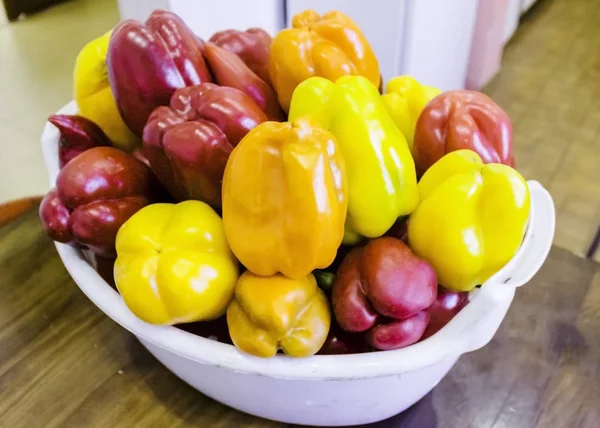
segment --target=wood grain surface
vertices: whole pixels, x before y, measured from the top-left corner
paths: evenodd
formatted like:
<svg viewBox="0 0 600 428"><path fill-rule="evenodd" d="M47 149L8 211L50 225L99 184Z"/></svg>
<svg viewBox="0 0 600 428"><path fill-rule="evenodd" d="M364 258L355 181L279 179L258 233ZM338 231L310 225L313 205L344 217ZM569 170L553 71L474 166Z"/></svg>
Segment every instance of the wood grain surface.
<svg viewBox="0 0 600 428"><path fill-rule="evenodd" d="M16 218L26 212L33 207L39 206L42 199L42 196L23 198L6 202L0 204L0 227L8 223Z"/></svg>
<svg viewBox="0 0 600 428"><path fill-rule="evenodd" d="M63 267L53 245L42 233L35 208L0 229L0 428L103 427L280 427L284 425L248 416L217 403L189 387L161 366L130 334L106 317L80 292ZM446 378L427 396L404 413L372 427L435 428L534 428L599 427L600 414L600 270L594 262L581 259L563 250L553 248L548 261L534 280L519 290L507 317L492 342L482 349L462 357Z"/></svg>

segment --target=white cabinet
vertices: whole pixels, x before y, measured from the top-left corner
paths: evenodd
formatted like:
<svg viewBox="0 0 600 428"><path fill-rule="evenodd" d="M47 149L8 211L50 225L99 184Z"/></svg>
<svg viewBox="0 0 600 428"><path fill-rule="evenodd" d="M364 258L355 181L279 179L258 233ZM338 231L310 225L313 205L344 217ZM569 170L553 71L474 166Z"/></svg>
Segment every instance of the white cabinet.
<svg viewBox="0 0 600 428"><path fill-rule="evenodd" d="M474 28L476 19L478 0L403 0L407 4L408 10L404 27L404 37L398 54L401 59L398 74L408 74L428 85L432 85L444 90L464 88L466 82ZM387 0L378 0L383 3Z"/></svg>
<svg viewBox="0 0 600 428"><path fill-rule="evenodd" d="M507 43L514 34L518 28L521 11L522 0L509 0L506 22L505 26L504 43Z"/></svg>
<svg viewBox="0 0 600 428"><path fill-rule="evenodd" d="M429 85L437 86L443 90L461 88L465 85L471 46L471 40L476 16L477 0L368 0L287 0L287 26L293 15L307 8L312 8L321 13L336 9L345 13L357 22L372 46L379 60L384 82L397 75L408 74Z"/></svg>
<svg viewBox="0 0 600 428"><path fill-rule="evenodd" d="M233 28L244 30L250 27L262 27L272 35L283 28L285 20L285 4L283 0L172 0L119 0L119 7L121 19L130 19L145 20L153 10L158 9L170 10L180 16L192 30L202 38L208 38L217 31Z"/></svg>
<svg viewBox="0 0 600 428"><path fill-rule="evenodd" d="M396 75L409 74L426 84L436 86L444 90L462 88L465 84L478 0L256 0L118 0L122 18L132 18L143 20L156 8L168 9L181 16L200 37L207 38L216 31L228 28L244 29L255 26L262 27L272 34L290 24L292 15L311 7L321 13L336 9L345 13L358 23L370 42L379 60L384 81Z"/></svg>
<svg viewBox="0 0 600 428"><path fill-rule="evenodd" d="M338 10L350 16L362 30L371 45L378 59L381 72L385 81L398 74L402 67L402 58L400 54L403 50L404 34L404 25L406 21L407 1L372 0L368 1L354 0L287 0L287 9L286 26L291 26L291 18L296 14L306 9L313 9L322 14L331 10Z"/></svg>
<svg viewBox="0 0 600 428"><path fill-rule="evenodd" d="M525 12L529 9L539 0L522 0L521 6L521 10L523 14Z"/></svg>

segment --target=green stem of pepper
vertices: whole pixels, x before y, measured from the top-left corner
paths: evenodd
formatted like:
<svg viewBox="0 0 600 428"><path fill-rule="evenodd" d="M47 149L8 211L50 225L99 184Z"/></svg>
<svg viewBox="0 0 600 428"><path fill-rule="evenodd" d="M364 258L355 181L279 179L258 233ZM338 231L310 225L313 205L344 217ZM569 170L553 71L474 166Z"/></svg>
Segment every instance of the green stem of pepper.
<svg viewBox="0 0 600 428"><path fill-rule="evenodd" d="M334 273L321 270L315 270L313 273L316 279L318 286L326 292L330 292L335 279L335 275Z"/></svg>

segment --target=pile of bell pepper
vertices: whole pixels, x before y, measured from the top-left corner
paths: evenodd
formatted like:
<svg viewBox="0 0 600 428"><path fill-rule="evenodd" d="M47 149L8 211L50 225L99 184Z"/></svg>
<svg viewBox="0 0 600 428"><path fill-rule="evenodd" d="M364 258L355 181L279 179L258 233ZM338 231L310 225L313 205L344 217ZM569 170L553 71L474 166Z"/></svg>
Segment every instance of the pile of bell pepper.
<svg viewBox="0 0 600 428"><path fill-rule="evenodd" d="M269 358L281 352L293 357L400 349L436 334L468 303L470 291L486 282L514 256L522 241L529 217L530 197L527 183L514 168L512 125L506 113L485 94L465 90L441 91L407 76L394 77L384 86L375 54L359 27L340 11L320 15L309 9L292 18L292 26L272 36L262 29L224 30L203 41L174 13L157 10L144 23L128 19L84 47L77 58L74 73L74 97L78 107L78 115L54 115L48 120L59 129L60 174L39 208L41 220L50 238L88 250L114 263L114 284L131 311L146 323L181 326L189 332L214 337L252 355Z"/></svg>

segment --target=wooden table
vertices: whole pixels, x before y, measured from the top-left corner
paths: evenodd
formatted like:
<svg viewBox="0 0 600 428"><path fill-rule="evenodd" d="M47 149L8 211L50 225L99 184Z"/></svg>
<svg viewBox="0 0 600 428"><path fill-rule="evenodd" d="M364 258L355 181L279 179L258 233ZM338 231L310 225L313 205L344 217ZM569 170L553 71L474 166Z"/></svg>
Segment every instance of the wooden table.
<svg viewBox="0 0 600 428"><path fill-rule="evenodd" d="M189 387L165 369L127 332L104 315L80 292L63 267L53 244L42 234L35 208L0 229L0 427L12 428L175 427L267 427L284 425L248 416L217 403ZM533 281L519 291L506 319L492 342L479 351L463 356L445 379L428 395L409 410L387 421L372 425L377 427L460 428L474 427L497 428L567 428L600 426L600 270L596 264L555 248L544 267Z"/></svg>

